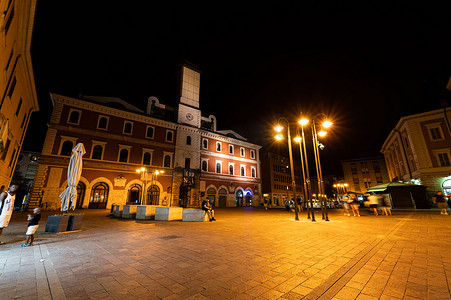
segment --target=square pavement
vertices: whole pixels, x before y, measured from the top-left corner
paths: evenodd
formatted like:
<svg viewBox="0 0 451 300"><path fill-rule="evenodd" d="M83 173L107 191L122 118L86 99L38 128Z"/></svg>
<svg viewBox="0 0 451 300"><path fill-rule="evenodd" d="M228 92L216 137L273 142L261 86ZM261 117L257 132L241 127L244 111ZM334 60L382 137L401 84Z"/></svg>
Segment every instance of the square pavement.
<svg viewBox="0 0 451 300"><path fill-rule="evenodd" d="M321 221L320 211L316 211L317 223L307 221L305 212L299 214L301 221L294 221L294 214L281 209L244 208L216 209L217 222L143 221L112 218L107 210L84 210L82 231L57 234L44 233L47 216L57 212L44 212L33 247L19 248L25 239L26 213L14 212L10 226L4 230L0 239L8 243L0 246L0 299L450 299L451 283L451 216L442 215L436 210L412 211L394 211L392 216L374 216L363 210L361 217L344 216L342 210L330 210L330 222Z"/></svg>

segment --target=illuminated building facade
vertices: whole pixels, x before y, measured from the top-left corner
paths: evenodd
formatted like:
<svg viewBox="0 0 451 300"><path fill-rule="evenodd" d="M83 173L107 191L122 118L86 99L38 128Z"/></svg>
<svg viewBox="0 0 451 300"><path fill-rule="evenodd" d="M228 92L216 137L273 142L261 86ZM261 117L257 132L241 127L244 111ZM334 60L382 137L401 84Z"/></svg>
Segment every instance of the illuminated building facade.
<svg viewBox="0 0 451 300"><path fill-rule="evenodd" d="M428 187L428 194L431 196L440 190L451 194L451 135L443 109L402 117L386 139L380 152L384 154L390 180L408 183L421 184ZM445 111L449 116L449 108Z"/></svg>
<svg viewBox="0 0 451 300"><path fill-rule="evenodd" d="M365 193L369 187L389 182L389 178L385 161L382 155L360 158L345 160L341 161L344 176L344 180L348 185L347 190L359 193Z"/></svg>
<svg viewBox="0 0 451 300"><path fill-rule="evenodd" d="M2 13L0 20L0 67L2 71L0 77L0 95L1 99L0 106L0 187L7 188L13 175L18 156L21 150L24 138L29 122L31 113L39 110L31 59L30 50L36 5L36 0L32 1L0 1L0 9Z"/></svg>

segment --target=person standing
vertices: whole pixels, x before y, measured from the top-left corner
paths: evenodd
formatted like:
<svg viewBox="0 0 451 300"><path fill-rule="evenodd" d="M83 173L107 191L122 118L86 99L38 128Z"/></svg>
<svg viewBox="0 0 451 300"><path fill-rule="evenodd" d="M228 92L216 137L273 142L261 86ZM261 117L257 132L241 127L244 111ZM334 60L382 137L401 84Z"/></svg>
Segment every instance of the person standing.
<svg viewBox="0 0 451 300"><path fill-rule="evenodd" d="M353 215L356 216L360 217L359 211L360 203L356 195L357 194L350 194L350 199L352 200L351 204L352 212L353 210Z"/></svg>
<svg viewBox="0 0 451 300"><path fill-rule="evenodd" d="M39 207L35 207L33 211L34 215L28 215L28 219L29 223L28 224L28 228L26 234L26 242L20 247L24 247L33 246L34 236L34 235L36 231L39 226L39 221L41 217L41 213L40 215L41 210Z"/></svg>
<svg viewBox="0 0 451 300"><path fill-rule="evenodd" d="M387 215L391 215L391 206L390 201L386 196L382 195L380 196L382 204L382 209L383 213Z"/></svg>
<svg viewBox="0 0 451 300"><path fill-rule="evenodd" d="M433 198L433 203L437 204L437 206L442 214L444 215L448 215L447 210L447 205L445 197L440 190L439 190Z"/></svg>
<svg viewBox="0 0 451 300"><path fill-rule="evenodd" d="M349 196L350 195L346 194L344 196L343 194L342 200L343 204L343 208L344 208L346 212L345 215L348 214L346 215L350 216L350 211L351 209L350 204L352 201Z"/></svg>
<svg viewBox="0 0 451 300"><path fill-rule="evenodd" d="M378 209L377 211L378 205L378 197L373 194L369 194L371 195L367 197L369 202L370 211L373 211L374 215L378 216Z"/></svg>
<svg viewBox="0 0 451 300"><path fill-rule="evenodd" d="M12 183L9 187L8 191L5 191L0 194L0 236L1 236L3 229L7 227L11 218L14 207L14 203L16 195L16 192L18 188L18 184ZM0 241L0 245L6 243Z"/></svg>

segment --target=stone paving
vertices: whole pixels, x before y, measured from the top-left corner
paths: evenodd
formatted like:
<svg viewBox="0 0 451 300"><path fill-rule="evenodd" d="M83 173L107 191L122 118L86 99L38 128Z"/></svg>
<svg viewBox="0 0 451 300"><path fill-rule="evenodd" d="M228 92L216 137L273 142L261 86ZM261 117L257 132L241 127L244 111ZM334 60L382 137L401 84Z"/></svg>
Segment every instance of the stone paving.
<svg viewBox="0 0 451 300"><path fill-rule="evenodd" d="M43 215L34 247L20 248L26 229L26 213L15 212L10 227L4 230L1 240L8 243L0 246L0 299L395 299L450 299L451 281L451 216L440 215L438 211L394 211L393 216L374 216L364 211L361 217L346 217L341 210L330 211L331 222L309 222L301 212L301 221L295 222L293 214L281 209L266 210L259 208L217 209L217 221L202 223L124 220L108 217L108 210L86 210L81 231L69 233L53 234L44 233L46 217L50 212Z"/></svg>

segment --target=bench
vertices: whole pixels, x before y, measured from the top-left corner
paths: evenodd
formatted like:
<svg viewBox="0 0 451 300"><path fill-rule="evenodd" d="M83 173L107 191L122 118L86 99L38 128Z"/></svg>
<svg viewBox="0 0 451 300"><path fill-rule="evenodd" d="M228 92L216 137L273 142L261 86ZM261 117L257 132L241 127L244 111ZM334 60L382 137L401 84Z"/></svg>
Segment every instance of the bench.
<svg viewBox="0 0 451 300"><path fill-rule="evenodd" d="M183 209L183 216L182 221L189 222L200 222L209 221L209 219L208 215L204 210L196 209Z"/></svg>
<svg viewBox="0 0 451 300"><path fill-rule="evenodd" d="M160 207L162 206L152 205L139 205L138 207L137 205L136 218L136 219L141 220L151 220L155 219L155 215L156 207Z"/></svg>
<svg viewBox="0 0 451 300"><path fill-rule="evenodd" d="M123 207L122 216L120 217L127 219L135 218L137 211L137 206L135 205L124 205Z"/></svg>
<svg viewBox="0 0 451 300"><path fill-rule="evenodd" d="M182 220L183 216L183 208L181 207L158 207L158 205L155 209L155 220L160 221Z"/></svg>

